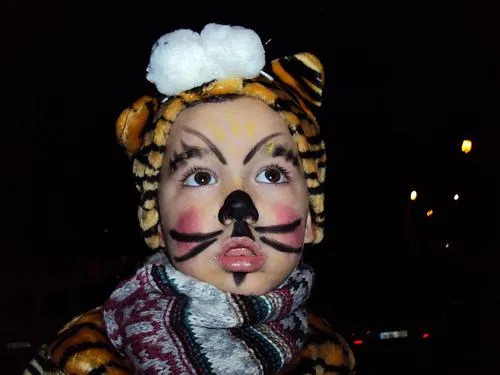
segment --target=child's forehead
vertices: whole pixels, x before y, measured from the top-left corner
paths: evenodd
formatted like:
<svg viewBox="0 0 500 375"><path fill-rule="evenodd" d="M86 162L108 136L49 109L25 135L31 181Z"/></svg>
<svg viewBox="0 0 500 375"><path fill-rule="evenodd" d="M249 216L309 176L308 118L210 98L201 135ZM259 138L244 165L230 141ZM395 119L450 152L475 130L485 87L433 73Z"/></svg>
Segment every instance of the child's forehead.
<svg viewBox="0 0 500 375"><path fill-rule="evenodd" d="M289 133L287 125L280 115L264 103L257 99L249 98L237 98L221 102L211 103L201 103L187 109L180 113L175 122L171 134L175 139L183 137L187 128L193 128L209 137L215 142L244 142L247 140L251 142L257 139L264 137L269 134L279 132L282 143L288 138L292 139Z"/></svg>

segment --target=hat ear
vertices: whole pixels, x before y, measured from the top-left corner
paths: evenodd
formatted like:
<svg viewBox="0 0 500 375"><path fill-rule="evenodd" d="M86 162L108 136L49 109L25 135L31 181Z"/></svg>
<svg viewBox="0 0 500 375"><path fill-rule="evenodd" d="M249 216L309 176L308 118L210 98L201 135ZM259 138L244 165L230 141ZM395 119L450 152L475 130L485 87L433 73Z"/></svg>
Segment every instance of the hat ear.
<svg viewBox="0 0 500 375"><path fill-rule="evenodd" d="M133 156L139 149L143 142L143 137L148 128L153 126L154 117L158 109L158 99L148 96L143 96L138 99L129 107L123 110L116 122L116 135L118 143L126 149L128 156Z"/></svg>
<svg viewBox="0 0 500 375"><path fill-rule="evenodd" d="M317 109L321 106L324 83L324 69L322 64L316 56L310 53L301 53L288 56L271 61L270 69L273 74L273 77L286 86L294 93L301 105L305 106L306 112L311 112L314 114Z"/></svg>

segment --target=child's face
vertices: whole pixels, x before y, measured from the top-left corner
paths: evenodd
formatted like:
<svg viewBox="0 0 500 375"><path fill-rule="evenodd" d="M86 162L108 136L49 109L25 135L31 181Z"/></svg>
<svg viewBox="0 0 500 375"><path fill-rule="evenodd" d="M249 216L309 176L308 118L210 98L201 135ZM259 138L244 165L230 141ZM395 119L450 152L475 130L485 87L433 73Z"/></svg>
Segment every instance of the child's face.
<svg viewBox="0 0 500 375"><path fill-rule="evenodd" d="M161 177L158 197L160 209L162 238L174 266L184 273L211 284L224 291L241 294L263 294L277 287L291 272L300 260L303 244L313 240L308 204L308 193L296 146L285 123L278 114L257 99L242 98L218 103L204 103L185 110L177 117L169 138Z"/></svg>

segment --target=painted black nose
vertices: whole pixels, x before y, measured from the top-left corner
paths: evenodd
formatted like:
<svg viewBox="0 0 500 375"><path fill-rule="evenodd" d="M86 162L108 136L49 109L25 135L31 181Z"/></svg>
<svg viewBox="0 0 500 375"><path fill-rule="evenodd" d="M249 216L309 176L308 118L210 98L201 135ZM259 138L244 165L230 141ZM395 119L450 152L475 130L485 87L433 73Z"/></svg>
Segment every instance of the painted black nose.
<svg viewBox="0 0 500 375"><path fill-rule="evenodd" d="M259 216L256 208L249 194L241 190L236 190L229 194L226 198L222 207L219 212L218 217L219 220L222 224L227 225L233 221L240 222L244 221L249 222L256 222Z"/></svg>

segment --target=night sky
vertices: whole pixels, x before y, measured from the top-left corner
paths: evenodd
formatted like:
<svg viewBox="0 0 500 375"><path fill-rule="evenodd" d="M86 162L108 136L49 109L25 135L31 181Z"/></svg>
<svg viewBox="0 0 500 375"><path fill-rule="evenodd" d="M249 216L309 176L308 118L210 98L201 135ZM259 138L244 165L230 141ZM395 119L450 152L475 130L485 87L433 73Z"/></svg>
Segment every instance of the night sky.
<svg viewBox="0 0 500 375"><path fill-rule="evenodd" d="M488 2L461 2L449 7L426 6L413 2L407 7L346 5L327 6L284 11L255 5L252 11L206 8L192 16L193 5L173 8L163 2L105 9L87 2L84 8L50 1L37 3L11 1L0 22L2 42L3 140L4 230L2 236L3 255L11 272L3 277L28 285L42 279L68 274L80 281L90 274L74 272L81 257L105 260L127 256L133 258L148 253L139 236L135 210L136 195L131 178L131 166L114 140L114 122L121 110L150 89L144 75L152 44L163 34L181 26L198 30L208 22L229 23L254 28L268 44L267 59L307 50L319 56L326 69L325 99L319 122L328 147L326 241L306 256L317 266L321 289L347 297L372 281L377 274L389 284L412 269L411 276L421 275L421 266L443 273L443 261L459 270L471 269L467 283L472 295L476 289L481 256L486 253L491 271L498 260L499 162L498 130L500 9ZM473 140L473 151L466 156L459 149L464 138ZM411 189L419 191L419 200L408 208ZM436 215L427 219L425 212L432 208ZM457 203L452 198L457 192L461 198Z"/></svg>

